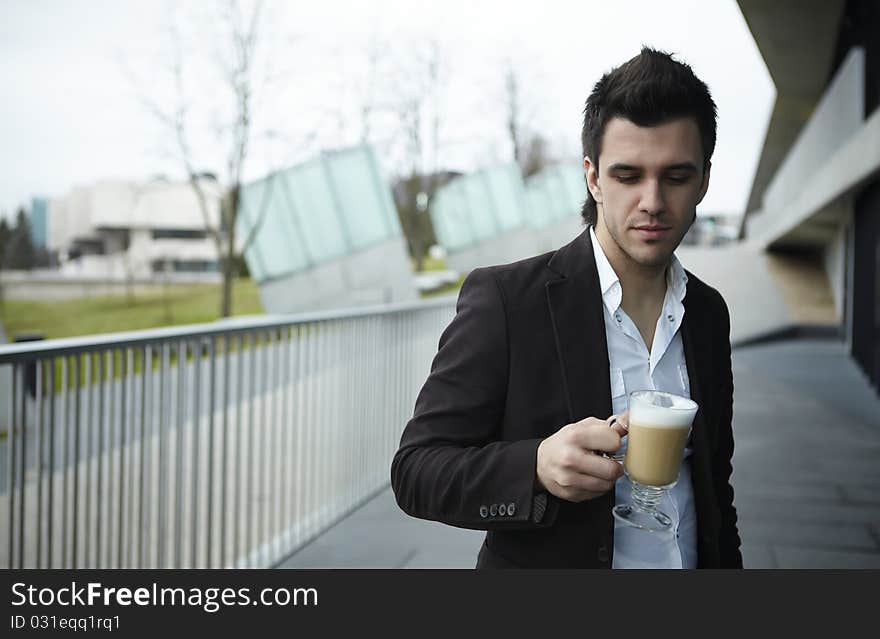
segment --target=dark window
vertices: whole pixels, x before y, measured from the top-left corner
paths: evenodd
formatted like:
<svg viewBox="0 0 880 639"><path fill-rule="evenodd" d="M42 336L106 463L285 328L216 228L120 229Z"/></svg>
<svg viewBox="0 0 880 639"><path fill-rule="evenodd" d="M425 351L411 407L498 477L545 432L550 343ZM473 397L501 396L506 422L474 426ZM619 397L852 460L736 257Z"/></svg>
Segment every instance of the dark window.
<svg viewBox="0 0 880 639"><path fill-rule="evenodd" d="M173 260L153 260L152 265L152 270L154 273L173 272L191 273L212 272L218 271L218 261L184 260L175 259Z"/></svg>
<svg viewBox="0 0 880 639"><path fill-rule="evenodd" d="M74 241L69 251L69 255L74 255L75 253L77 257L84 255L102 255L106 253L104 241L100 239L84 238L79 238Z"/></svg>
<svg viewBox="0 0 880 639"><path fill-rule="evenodd" d="M864 114L866 119L880 106L880 39L877 35L880 24L880 4L874 0L848 0L842 17L834 61L829 78L832 78L852 47L859 46L864 48L866 65Z"/></svg>
<svg viewBox="0 0 880 639"><path fill-rule="evenodd" d="M203 239L207 236L206 232L202 230L182 229L152 229L151 232L152 239Z"/></svg>
<svg viewBox="0 0 880 639"><path fill-rule="evenodd" d="M880 209L880 180L876 180L861 192L855 202L854 231L854 280L852 284L852 352L855 359L867 374L876 388L880 389L880 273Z"/></svg>

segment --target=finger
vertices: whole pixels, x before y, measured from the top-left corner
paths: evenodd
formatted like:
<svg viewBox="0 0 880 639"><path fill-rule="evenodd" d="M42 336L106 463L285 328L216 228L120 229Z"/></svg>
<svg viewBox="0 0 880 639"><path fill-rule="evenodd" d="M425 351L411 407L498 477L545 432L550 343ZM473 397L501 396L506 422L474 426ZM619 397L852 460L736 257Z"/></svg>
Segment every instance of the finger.
<svg viewBox="0 0 880 639"><path fill-rule="evenodd" d="M620 434L616 428L608 428L608 421L597 421L594 424L581 426L573 431L574 435L575 444L581 448L588 450L594 451L615 452L620 446Z"/></svg>
<svg viewBox="0 0 880 639"><path fill-rule="evenodd" d="M629 412L627 409L623 414L610 416L607 421L609 426L617 432L620 436L624 436L628 434L629 422Z"/></svg>
<svg viewBox="0 0 880 639"><path fill-rule="evenodd" d="M569 491L577 493L591 493L594 495L598 495L606 493L614 487L615 482L601 479L596 477L581 475L568 488Z"/></svg>
<svg viewBox="0 0 880 639"><path fill-rule="evenodd" d="M589 477L612 482L617 480L622 475L622 469L619 463L613 460L598 454L590 453L586 453L580 457L570 470L575 473L584 477Z"/></svg>
<svg viewBox="0 0 880 639"><path fill-rule="evenodd" d="M581 487L581 490L602 494L611 490L615 485L615 481L604 480L594 477L586 477Z"/></svg>
<svg viewBox="0 0 880 639"><path fill-rule="evenodd" d="M587 417L570 425L577 429L581 429L594 426L598 424L605 424L605 421L599 419L595 417Z"/></svg>
<svg viewBox="0 0 880 639"><path fill-rule="evenodd" d="M628 435L628 428L627 424L620 421L617 421L611 424L611 429L618 434L621 438Z"/></svg>
<svg viewBox="0 0 880 639"><path fill-rule="evenodd" d="M591 493L595 495L607 493L616 483L591 476L574 474L562 477L559 482L556 482L559 488L557 492L562 494L566 499L573 499L586 493Z"/></svg>

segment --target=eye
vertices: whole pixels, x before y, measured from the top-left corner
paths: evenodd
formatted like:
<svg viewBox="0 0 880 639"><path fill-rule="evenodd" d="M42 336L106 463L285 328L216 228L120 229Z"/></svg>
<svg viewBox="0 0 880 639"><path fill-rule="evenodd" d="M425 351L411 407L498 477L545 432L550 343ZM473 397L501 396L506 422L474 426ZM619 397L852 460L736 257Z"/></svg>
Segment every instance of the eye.
<svg viewBox="0 0 880 639"><path fill-rule="evenodd" d="M618 182L626 184L635 183L639 179L638 175L623 174L623 175L619 174L614 177Z"/></svg>
<svg viewBox="0 0 880 639"><path fill-rule="evenodd" d="M690 177L689 173L684 175L670 175L666 177L668 181L674 184L683 184L689 181Z"/></svg>

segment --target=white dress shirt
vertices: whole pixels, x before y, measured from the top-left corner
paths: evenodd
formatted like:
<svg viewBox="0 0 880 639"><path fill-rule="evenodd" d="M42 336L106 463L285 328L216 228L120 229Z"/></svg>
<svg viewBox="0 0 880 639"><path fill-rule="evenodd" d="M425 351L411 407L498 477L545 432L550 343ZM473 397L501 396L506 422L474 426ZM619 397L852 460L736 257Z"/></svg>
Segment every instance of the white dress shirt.
<svg viewBox="0 0 880 639"><path fill-rule="evenodd" d="M681 335L679 331L684 315L683 299L686 293L687 275L674 254L666 273L667 286L662 311L658 318L650 354L636 325L621 307L622 293L620 281L590 226L590 236L596 261L603 302L609 361L613 413L619 415L628 409L629 393L635 390L656 389L690 397L690 388ZM690 469L686 459L693 451L687 446L682 462L678 483L663 495L659 508L672 518L672 528L670 533L655 533L633 528L615 520L613 568L695 568L697 563L697 539L696 518ZM631 502L631 483L623 475L616 483L616 504ZM625 452L626 439L620 452Z"/></svg>

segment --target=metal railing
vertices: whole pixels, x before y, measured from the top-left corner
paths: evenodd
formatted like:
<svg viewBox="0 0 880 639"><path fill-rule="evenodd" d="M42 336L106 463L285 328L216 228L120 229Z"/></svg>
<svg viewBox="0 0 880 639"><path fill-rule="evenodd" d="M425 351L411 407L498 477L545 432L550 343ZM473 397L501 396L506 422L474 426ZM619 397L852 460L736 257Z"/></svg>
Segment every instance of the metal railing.
<svg viewBox="0 0 880 639"><path fill-rule="evenodd" d="M276 565L388 485L390 463L443 329L455 311L452 298L339 312L223 321L210 324L0 346L0 368L11 368L10 383L0 389L10 399L6 438L0 440L0 554L4 568L261 567Z"/></svg>

